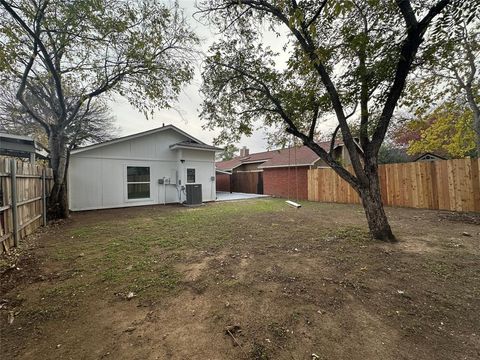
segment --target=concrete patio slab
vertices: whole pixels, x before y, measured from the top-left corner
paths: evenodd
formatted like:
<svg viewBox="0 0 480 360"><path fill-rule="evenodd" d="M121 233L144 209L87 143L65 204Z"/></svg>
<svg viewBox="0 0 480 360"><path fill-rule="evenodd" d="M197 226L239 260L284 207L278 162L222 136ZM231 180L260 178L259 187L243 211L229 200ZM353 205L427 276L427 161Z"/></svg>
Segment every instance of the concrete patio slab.
<svg viewBox="0 0 480 360"><path fill-rule="evenodd" d="M216 201L223 201L244 200L249 199L262 198L269 197L269 195L254 194L248 193L239 193L233 192L235 193L225 192L217 192L216 194L217 198Z"/></svg>

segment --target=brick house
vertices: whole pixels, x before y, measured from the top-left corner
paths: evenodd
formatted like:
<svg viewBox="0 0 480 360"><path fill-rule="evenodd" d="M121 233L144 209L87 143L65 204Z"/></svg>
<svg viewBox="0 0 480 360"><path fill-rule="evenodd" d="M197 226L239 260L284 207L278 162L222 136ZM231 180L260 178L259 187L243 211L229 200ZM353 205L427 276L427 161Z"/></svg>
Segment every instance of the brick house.
<svg viewBox="0 0 480 360"><path fill-rule="evenodd" d="M328 167L312 150L305 146L287 148L250 154L247 148L241 148L239 156L229 160L216 163L217 191L243 192L264 194L293 199L304 200L308 198L307 175L308 169ZM345 165L350 165L349 154L342 142L338 142L334 145L333 154L335 158ZM330 142L322 142L318 144L328 152L330 148Z"/></svg>

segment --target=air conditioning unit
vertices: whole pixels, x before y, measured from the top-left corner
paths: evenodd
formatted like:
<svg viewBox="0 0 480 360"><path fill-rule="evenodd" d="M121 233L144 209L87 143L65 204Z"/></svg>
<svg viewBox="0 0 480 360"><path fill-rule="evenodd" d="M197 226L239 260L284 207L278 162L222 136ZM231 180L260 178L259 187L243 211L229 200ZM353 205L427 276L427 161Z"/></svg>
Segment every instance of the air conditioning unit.
<svg viewBox="0 0 480 360"><path fill-rule="evenodd" d="M202 185L200 184L187 184L186 187L186 205L201 205L202 203Z"/></svg>

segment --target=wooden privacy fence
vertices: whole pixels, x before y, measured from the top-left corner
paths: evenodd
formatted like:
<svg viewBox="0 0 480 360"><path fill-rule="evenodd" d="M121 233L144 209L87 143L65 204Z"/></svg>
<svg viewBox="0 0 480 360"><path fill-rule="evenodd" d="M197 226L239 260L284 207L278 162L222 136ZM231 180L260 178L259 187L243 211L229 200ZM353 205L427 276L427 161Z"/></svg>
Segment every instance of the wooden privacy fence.
<svg viewBox="0 0 480 360"><path fill-rule="evenodd" d="M46 225L46 204L49 193L53 184L53 174L52 169L33 165L12 159L6 158L0 159L0 254L4 251L8 252L10 247L17 246L20 240L24 238L42 225Z"/></svg>
<svg viewBox="0 0 480 360"><path fill-rule="evenodd" d="M250 193L259 194L263 194L263 172L234 172L231 177L230 191L235 192Z"/></svg>
<svg viewBox="0 0 480 360"><path fill-rule="evenodd" d="M232 175L228 174L217 173L216 176L216 191L230 192L231 190L231 176Z"/></svg>
<svg viewBox="0 0 480 360"><path fill-rule="evenodd" d="M454 160L446 160L379 165L379 174L381 185L382 198L384 205L391 206L460 211L480 211L480 159L456 159ZM346 203L360 203L359 196L346 181L342 179L331 169L313 169L308 171L308 199L312 201ZM353 172L350 166L349 171Z"/></svg>

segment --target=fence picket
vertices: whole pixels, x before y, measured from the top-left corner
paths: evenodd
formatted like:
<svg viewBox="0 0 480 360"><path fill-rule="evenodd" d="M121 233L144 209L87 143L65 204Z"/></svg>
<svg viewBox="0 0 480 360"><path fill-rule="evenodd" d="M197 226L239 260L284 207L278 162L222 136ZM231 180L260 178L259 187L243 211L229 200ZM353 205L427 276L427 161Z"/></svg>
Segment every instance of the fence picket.
<svg viewBox="0 0 480 360"><path fill-rule="evenodd" d="M480 159L465 159L443 160L431 162L418 162L398 164L379 165L379 174L383 203L390 206L448 210L455 211L480 211ZM341 178L331 169L309 169L308 184L309 201L347 203L360 203L359 196L348 183Z"/></svg>
<svg viewBox="0 0 480 360"><path fill-rule="evenodd" d="M0 162L0 252L7 251L13 246L15 246L24 238L35 231L38 227L46 223L45 212L45 207L47 195L50 191L53 185L52 174L52 169L42 167L29 164L9 158L2 158Z"/></svg>

